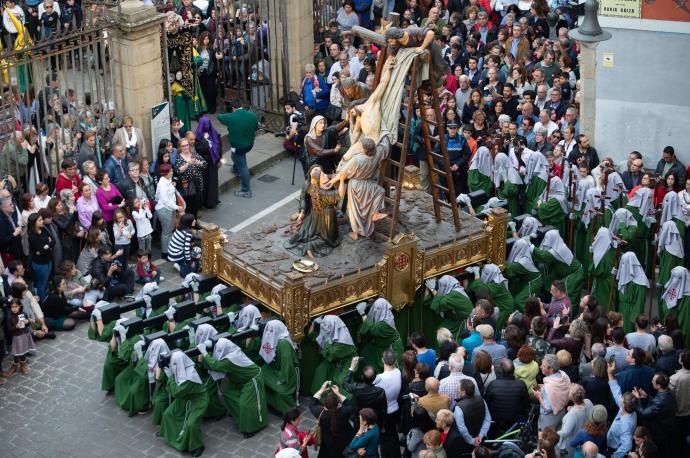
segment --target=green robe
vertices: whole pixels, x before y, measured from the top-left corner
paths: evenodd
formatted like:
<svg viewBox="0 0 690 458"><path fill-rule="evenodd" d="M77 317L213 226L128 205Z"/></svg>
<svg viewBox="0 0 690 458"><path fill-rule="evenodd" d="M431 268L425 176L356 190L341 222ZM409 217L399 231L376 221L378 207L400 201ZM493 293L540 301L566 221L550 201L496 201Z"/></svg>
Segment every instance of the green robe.
<svg viewBox="0 0 690 458"><path fill-rule="evenodd" d="M207 392L208 400L209 400L208 405L204 414L204 418L217 418L225 416L227 412L225 404L219 394L219 382L215 381L208 373L203 364L196 362L196 370L200 377Z"/></svg>
<svg viewBox="0 0 690 458"><path fill-rule="evenodd" d="M101 389L105 391L110 391L115 389L115 380L118 374L127 368L130 363L131 355L135 344L139 339L138 335L124 340L114 352L109 345L106 358L103 367Z"/></svg>
<svg viewBox="0 0 690 458"><path fill-rule="evenodd" d="M659 273L655 282L662 285L662 287L657 289L657 297L660 299L661 294L663 294L663 289L671 276L671 270L675 267L684 265L684 259L676 256L670 253L666 250L662 250L660 256ZM659 319L663 319L662 315Z"/></svg>
<svg viewBox="0 0 690 458"><path fill-rule="evenodd" d="M117 322L113 321L105 325L104 325L102 333L100 336L96 336L95 331L89 325L87 335L89 339L102 342L109 342L113 335L113 330Z"/></svg>
<svg viewBox="0 0 690 458"><path fill-rule="evenodd" d="M636 255L637 259L640 261L647 272L647 264L651 261L648 257L649 251L649 228L645 225L639 211L639 208L627 205L624 207L631 212L637 222L634 239L628 243L627 250L624 251L633 251Z"/></svg>
<svg viewBox="0 0 690 458"><path fill-rule="evenodd" d="M467 174L469 191L472 192L482 190L486 193L487 197L493 197L493 183L490 177L481 174L478 170L474 169L473 170L469 170Z"/></svg>
<svg viewBox="0 0 690 458"><path fill-rule="evenodd" d="M532 178L526 190L525 201L525 213L531 213L533 209L537 209L537 204L543 192L546 188L546 182L542 179L536 176Z"/></svg>
<svg viewBox="0 0 690 458"><path fill-rule="evenodd" d="M358 332L359 338L359 355L365 359L367 365L371 365L375 368L377 373L383 372L383 364L381 360L384 351L390 349L395 351L399 364L402 360L402 356L404 351L404 347L398 331L390 326L385 322L381 321L377 323L372 323L369 319L363 320Z"/></svg>
<svg viewBox="0 0 690 458"><path fill-rule="evenodd" d="M148 410L151 405L151 394L153 387L149 384L148 373L148 366L145 358L140 358L135 363L134 358L135 353L133 351L130 363L123 371L119 373L115 379L115 398L117 405L127 411L130 417L136 415L138 412Z"/></svg>
<svg viewBox="0 0 690 458"><path fill-rule="evenodd" d="M566 230L565 220L566 216L558 200L554 198L550 198L539 206L537 210L537 218L546 226L550 225L559 231L559 233L564 240L566 239L565 228Z"/></svg>
<svg viewBox="0 0 690 458"><path fill-rule="evenodd" d="M565 282L566 292L570 300L572 308L572 316L579 316L579 304L583 286L585 282L585 274L581 264L574 256L569 266L561 262L548 252L535 247L532 253L533 261L545 264L548 270L547 283L544 285L551 285L554 280L561 280Z"/></svg>
<svg viewBox="0 0 690 458"><path fill-rule="evenodd" d="M582 221L582 217L583 211L576 212L577 217L574 238L574 255L580 262L585 270L588 271L591 260L591 254L589 250L594 238L593 237L601 226L601 219L597 214L597 218L592 218L586 227ZM608 227L612 218L612 212L607 208L604 217L604 226Z"/></svg>
<svg viewBox="0 0 690 458"><path fill-rule="evenodd" d="M596 298L597 302L602 308L606 312L610 309L609 304L609 297L612 286L614 291L610 298L612 305L616 303L617 292L615 279L612 274L612 270L614 265L616 250L610 247L604 255L597 266L595 268L593 262L590 266L589 271L592 277L592 283L591 294Z"/></svg>
<svg viewBox="0 0 690 458"><path fill-rule="evenodd" d="M508 201L508 210L513 218L520 214L519 208L518 195L518 185L515 184L505 179L497 189L497 197Z"/></svg>
<svg viewBox="0 0 690 458"><path fill-rule="evenodd" d="M515 309L515 303L513 295L509 291L503 284L491 283L482 283L478 278L469 284L468 289L475 295L480 291L488 291L492 298L494 303L499 309L499 316L497 322L496 334L500 334L500 332L503 328L510 315Z"/></svg>
<svg viewBox="0 0 690 458"><path fill-rule="evenodd" d="M436 294L431 301L430 309L437 314L437 320L441 320L435 328L446 327L456 339L465 325L465 321L471 313L474 307L469 298L460 292L454 290L444 296ZM443 317L440 316L443 312Z"/></svg>
<svg viewBox="0 0 690 458"><path fill-rule="evenodd" d="M167 389L173 400L163 413L160 434L172 447L180 451L194 451L204 446L201 428L202 419L209 403L206 389L203 384L187 381L178 385L172 377L167 381Z"/></svg>
<svg viewBox="0 0 690 458"><path fill-rule="evenodd" d="M635 318L645 312L645 305L647 298L648 288L631 282L627 284L623 293L619 292L618 311L622 314L624 323L624 329L626 333L635 332Z"/></svg>
<svg viewBox="0 0 690 458"><path fill-rule="evenodd" d="M207 354L204 358L204 364L210 370L226 373L226 380L223 391L223 396L229 412L233 419L240 433L254 433L267 426L268 418L264 380L261 368L255 364L245 367L239 366L226 359L217 361Z"/></svg>
<svg viewBox="0 0 690 458"><path fill-rule="evenodd" d="M153 412L152 419L152 423L157 426L161 424L164 412L170 404L170 395L167 388L167 378L164 372L161 370L160 378L156 381L152 400Z"/></svg>
<svg viewBox="0 0 690 458"><path fill-rule="evenodd" d="M690 348L690 296L684 296L678 299L676 306L670 310L668 308L665 301L661 302L659 313L665 316L669 314L673 314L677 317L679 326L683 333L685 340L685 348Z"/></svg>
<svg viewBox="0 0 690 458"><path fill-rule="evenodd" d="M300 199L299 210L304 213L305 217L299 229L284 245L287 250L298 256L305 256L309 250L317 257L327 256L333 249L339 245L338 236L337 209L340 199L337 189L331 189L327 190L312 186L308 182L303 186Z"/></svg>
<svg viewBox="0 0 690 458"><path fill-rule="evenodd" d="M513 297L516 308L522 313L524 313L525 304L530 295L538 296L543 291L543 280L540 272L531 272L517 262L505 263L503 274L509 283L509 290Z"/></svg>
<svg viewBox="0 0 690 458"><path fill-rule="evenodd" d="M336 343L326 344L321 348L320 353L322 357L322 361L315 369L310 391L314 393L319 390L325 381L329 380L340 388L340 392L348 398L352 395L343 388L343 382L349 369L353 357L357 355L357 349L354 345L350 345L334 342ZM365 364L372 364L375 362L366 360Z"/></svg>
<svg viewBox="0 0 690 458"><path fill-rule="evenodd" d="M298 386L298 379L299 363L296 351L288 340L282 339L278 341L275 358L271 363L265 364L261 367L265 384L266 400L268 405L282 414L296 406L296 393Z"/></svg>

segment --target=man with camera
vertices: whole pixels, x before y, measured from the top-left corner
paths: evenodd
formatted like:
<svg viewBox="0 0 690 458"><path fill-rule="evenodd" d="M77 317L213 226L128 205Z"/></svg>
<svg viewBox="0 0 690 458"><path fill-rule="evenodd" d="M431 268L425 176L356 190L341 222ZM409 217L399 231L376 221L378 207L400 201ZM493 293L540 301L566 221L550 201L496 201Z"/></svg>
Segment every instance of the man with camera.
<svg viewBox="0 0 690 458"><path fill-rule="evenodd" d="M135 275L134 271L122 265L116 258L122 255L121 250L113 254L109 247L101 247L98 251L98 256L93 262L89 271L93 278L98 279L106 288L104 299L107 300L123 297L133 292Z"/></svg>
<svg viewBox="0 0 690 458"><path fill-rule="evenodd" d="M297 110L297 104L293 101L288 101L284 106L284 110L288 117L288 123L285 132L285 138L283 145L285 150L295 155L300 162L302 166L303 171L306 178L308 168L306 154L304 147L304 137L306 133L306 119L303 113Z"/></svg>

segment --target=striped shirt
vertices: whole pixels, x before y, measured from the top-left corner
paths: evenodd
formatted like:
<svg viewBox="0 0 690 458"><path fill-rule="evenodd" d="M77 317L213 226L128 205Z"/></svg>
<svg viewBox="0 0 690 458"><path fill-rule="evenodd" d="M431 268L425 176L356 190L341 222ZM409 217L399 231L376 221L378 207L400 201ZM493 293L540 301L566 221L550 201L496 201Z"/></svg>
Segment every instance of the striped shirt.
<svg viewBox="0 0 690 458"><path fill-rule="evenodd" d="M192 253L192 234L191 230L186 229L184 230L175 230L170 238L168 246L168 258L170 262L190 261Z"/></svg>

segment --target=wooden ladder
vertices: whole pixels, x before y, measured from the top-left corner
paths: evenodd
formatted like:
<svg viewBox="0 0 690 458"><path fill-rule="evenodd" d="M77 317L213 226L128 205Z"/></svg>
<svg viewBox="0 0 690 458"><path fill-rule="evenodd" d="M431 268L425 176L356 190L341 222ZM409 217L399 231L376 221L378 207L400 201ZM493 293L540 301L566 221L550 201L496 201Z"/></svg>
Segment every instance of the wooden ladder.
<svg viewBox="0 0 690 458"><path fill-rule="evenodd" d="M418 73L424 56L414 57L413 63L408 74L409 86L407 86L401 104L406 110L407 115L404 123L399 123L399 127L404 129L402 143L399 138L391 147L396 146L402 151L398 160L393 159L389 156L382 164L379 177L379 184L385 189L385 211L388 216L378 221L375 233L377 237L386 241L392 241L397 234L397 228L400 209L400 201L405 175L406 160L412 141L410 129L416 102L422 107L421 120L421 129L428 161L435 220L437 224L441 222L441 206L451 209L456 232L460 230L460 219L444 135L445 131L439 108L439 99L436 91L432 90L432 107L435 113L437 130L440 136L435 137L430 135L429 124L424 114L425 89L423 85L418 85ZM378 84L382 65L387 56L382 52L377 70L375 84ZM429 70L429 87L433 88L437 87L433 69ZM440 153L435 152L432 143L439 145ZM446 186L440 184L439 176L445 178ZM442 163L443 171L435 166L438 161ZM447 201L441 199L441 193L445 194Z"/></svg>

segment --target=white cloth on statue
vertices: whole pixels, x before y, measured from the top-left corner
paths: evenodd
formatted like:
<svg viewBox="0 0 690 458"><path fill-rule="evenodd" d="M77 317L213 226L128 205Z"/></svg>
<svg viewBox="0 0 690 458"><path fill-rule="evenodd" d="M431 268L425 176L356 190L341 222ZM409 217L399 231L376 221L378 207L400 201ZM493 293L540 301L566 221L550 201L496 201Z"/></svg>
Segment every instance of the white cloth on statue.
<svg viewBox="0 0 690 458"><path fill-rule="evenodd" d="M394 318L392 311L392 305L389 301L384 298L377 298L374 302L367 316L373 323L384 322L392 328L396 330Z"/></svg>
<svg viewBox="0 0 690 458"><path fill-rule="evenodd" d="M518 231L518 236L522 238L523 237L532 237L536 235L539 229L543 226L541 222L536 218L532 216L525 217L519 230Z"/></svg>
<svg viewBox="0 0 690 458"><path fill-rule="evenodd" d="M437 291L440 296L444 296L448 295L451 291L456 291L468 297L467 293L456 278L450 275L444 275L439 279Z"/></svg>
<svg viewBox="0 0 690 458"><path fill-rule="evenodd" d="M321 322L319 335L317 336L316 341L321 348L327 344L337 343L355 346L349 331L343 321L337 315L326 315Z"/></svg>
<svg viewBox="0 0 690 458"><path fill-rule="evenodd" d="M514 262L519 264L527 270L531 272L539 272L539 270L533 261L531 253L530 244L527 240L521 238L514 243L507 260L507 262Z"/></svg>
<svg viewBox="0 0 690 458"><path fill-rule="evenodd" d="M215 345L213 352L213 360L220 361L225 359L238 366L243 367L249 367L255 363L247 357L237 345L228 339L224 338L219 338ZM216 381L220 380L225 377L225 373L211 370L209 370L209 375Z"/></svg>
<svg viewBox="0 0 690 458"><path fill-rule="evenodd" d="M655 222L655 210L653 205L651 188L642 187L637 190L628 204L629 206L638 208L643 221L646 226L649 227Z"/></svg>
<svg viewBox="0 0 690 458"><path fill-rule="evenodd" d="M519 186L523 184L523 182L519 174L517 169L513 164L509 157L504 152L499 152L494 159L494 169L493 173L494 179L494 184L496 188L500 187L503 182L507 180L507 181Z"/></svg>
<svg viewBox="0 0 690 458"><path fill-rule="evenodd" d="M665 285L665 290L661 298L665 301L669 310L675 308L679 300L686 296L690 296L690 274L686 268L682 266L677 266L672 269L670 278Z"/></svg>
<svg viewBox="0 0 690 458"><path fill-rule="evenodd" d="M540 247L541 250L547 251L559 261L569 266L572 263L573 257L572 251L567 246L562 239L557 229L552 229L546 233Z"/></svg>
<svg viewBox="0 0 690 458"><path fill-rule="evenodd" d="M315 140L317 138L316 129L316 125L317 125L319 121L323 120L327 125L327 121L326 121L324 116L320 115L316 115L312 119L308 133L305 135L308 137Z"/></svg>
<svg viewBox="0 0 690 458"><path fill-rule="evenodd" d="M201 379L196 370L194 362L182 351L174 351L171 356L170 367L174 380L178 386L187 381L199 384L202 384Z"/></svg>
<svg viewBox="0 0 690 458"><path fill-rule="evenodd" d="M634 252L626 252L621 257L616 278L618 285L618 290L622 293L624 293L625 287L632 282L648 288L650 285L642 265L641 265Z"/></svg>
<svg viewBox="0 0 690 458"><path fill-rule="evenodd" d="M296 349L297 347L292 339L286 326L281 320L271 320L267 322L263 332L261 346L258 354L263 358L265 362L270 364L275 358L277 345L280 340L286 340L290 343L292 347Z"/></svg>
<svg viewBox="0 0 690 458"><path fill-rule="evenodd" d="M668 191L664 197L662 205L662 211L660 223L662 224L674 218L684 222L685 221L685 217L682 211L680 199L679 195L674 191Z"/></svg>
<svg viewBox="0 0 690 458"><path fill-rule="evenodd" d="M489 177L493 176L492 166L493 168L493 161L492 156L490 150L486 147L483 146L478 148L475 154L472 158L470 163L469 170L476 170L482 175Z"/></svg>
<svg viewBox="0 0 690 458"><path fill-rule="evenodd" d="M544 203L551 199L556 199L559 203L561 207L564 214L569 212L568 204L566 196L564 187L561 179L557 176L553 176L547 181L547 186L542 193L539 199Z"/></svg>
<svg viewBox="0 0 690 458"><path fill-rule="evenodd" d="M612 238L608 228L604 227L600 227L598 230L594 240L591 247L591 251L593 256L593 261L594 267L598 267L600 262L608 250L615 247L615 242Z"/></svg>
<svg viewBox="0 0 690 458"><path fill-rule="evenodd" d="M665 222L661 227L660 234L658 239L657 254L660 255L663 250L665 250L672 255L682 259L684 259L684 248L683 244L684 242L679 232L675 221L671 220Z"/></svg>

